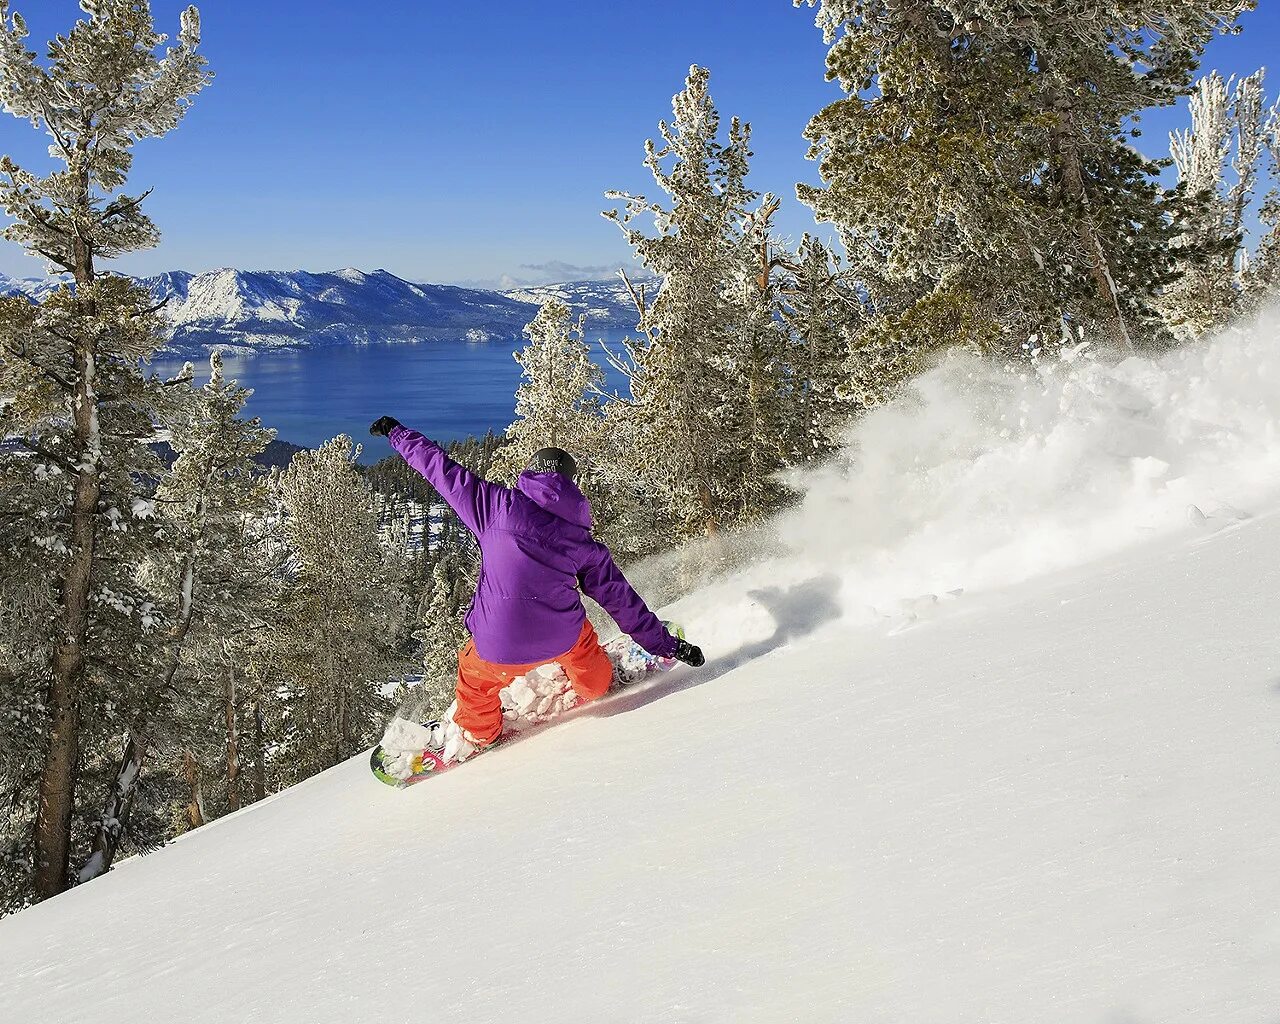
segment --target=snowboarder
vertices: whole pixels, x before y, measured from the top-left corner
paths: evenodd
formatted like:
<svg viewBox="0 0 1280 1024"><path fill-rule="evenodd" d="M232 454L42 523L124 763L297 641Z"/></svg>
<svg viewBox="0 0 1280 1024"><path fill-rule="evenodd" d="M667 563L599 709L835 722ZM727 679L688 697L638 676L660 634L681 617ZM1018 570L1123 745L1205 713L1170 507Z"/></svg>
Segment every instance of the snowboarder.
<svg viewBox="0 0 1280 1024"><path fill-rule="evenodd" d="M476 593L465 621L471 637L459 652L455 722L479 749L500 737L503 719L499 691L515 677L549 661L560 664L580 701L594 700L609 690L613 669L586 615L579 589L598 602L636 643L655 656L677 659L696 667L705 663L701 649L670 633L617 568L607 547L593 538L590 504L576 485L577 467L573 457L558 448L546 448L535 453L513 489L485 480L449 458L439 445L387 415L373 422L369 433L387 437L393 448L438 491L481 545L482 562Z"/></svg>

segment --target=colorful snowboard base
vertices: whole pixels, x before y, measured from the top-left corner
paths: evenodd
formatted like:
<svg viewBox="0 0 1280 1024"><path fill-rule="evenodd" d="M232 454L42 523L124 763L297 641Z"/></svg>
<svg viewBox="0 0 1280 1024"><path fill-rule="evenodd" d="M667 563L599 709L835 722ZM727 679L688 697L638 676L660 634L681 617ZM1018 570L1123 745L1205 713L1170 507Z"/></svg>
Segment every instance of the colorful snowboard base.
<svg viewBox="0 0 1280 1024"><path fill-rule="evenodd" d="M566 708L564 698L573 692L557 665L554 675L542 666L529 672L529 677L542 673L538 678L544 682L556 680L563 686L558 695L540 695L526 684L519 698L510 698L511 706L504 700L504 730L495 742L460 759L449 756L444 742L424 746L410 757L406 776L404 751L393 757L380 743L370 754L370 769L379 781L397 788L406 788L427 780L483 753L500 746L557 717L575 704L571 702ZM614 666L614 677L609 694L669 670L675 663L673 659L658 658L641 648L624 633L602 646ZM430 722L422 726L438 738L445 730L444 723ZM519 677L503 692L520 691L525 677ZM683 637L683 630L671 623L665 623L670 632ZM391 761L396 762L397 770L393 771Z"/></svg>

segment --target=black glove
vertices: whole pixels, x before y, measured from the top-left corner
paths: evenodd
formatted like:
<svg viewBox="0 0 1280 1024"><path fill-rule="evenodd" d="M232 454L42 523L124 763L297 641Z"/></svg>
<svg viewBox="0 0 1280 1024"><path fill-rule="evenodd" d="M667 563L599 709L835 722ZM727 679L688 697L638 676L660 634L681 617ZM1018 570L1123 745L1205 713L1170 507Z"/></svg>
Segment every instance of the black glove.
<svg viewBox="0 0 1280 1024"><path fill-rule="evenodd" d="M674 655L675 659L694 667L702 667L705 663L705 658L701 649L682 638L677 638L677 645Z"/></svg>
<svg viewBox="0 0 1280 1024"><path fill-rule="evenodd" d="M371 424L369 431L371 435L384 436L388 436L391 430L402 425L395 418L388 416L382 416Z"/></svg>

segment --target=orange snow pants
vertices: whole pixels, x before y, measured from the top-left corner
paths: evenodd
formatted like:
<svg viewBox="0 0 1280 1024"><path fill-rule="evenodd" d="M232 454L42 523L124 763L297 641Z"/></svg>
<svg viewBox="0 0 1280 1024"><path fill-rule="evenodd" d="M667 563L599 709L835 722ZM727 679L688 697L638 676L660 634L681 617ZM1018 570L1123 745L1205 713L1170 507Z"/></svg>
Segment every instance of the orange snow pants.
<svg viewBox="0 0 1280 1024"><path fill-rule="evenodd" d="M562 655L532 663L519 665L493 663L481 658L476 652L474 641L469 639L459 653L456 697L457 707L454 717L456 724L471 734L481 746L491 743L501 735L502 711L499 692L515 678L541 665L556 662L562 667L579 699L583 701L595 700L606 692L612 680L613 666L601 646L593 626L587 620L575 645Z"/></svg>

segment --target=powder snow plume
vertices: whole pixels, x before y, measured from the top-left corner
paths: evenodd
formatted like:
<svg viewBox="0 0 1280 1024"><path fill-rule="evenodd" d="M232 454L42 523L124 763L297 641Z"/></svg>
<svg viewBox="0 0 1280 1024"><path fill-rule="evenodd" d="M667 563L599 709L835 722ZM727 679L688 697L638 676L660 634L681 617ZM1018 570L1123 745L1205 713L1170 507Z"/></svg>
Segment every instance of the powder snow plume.
<svg viewBox="0 0 1280 1024"><path fill-rule="evenodd" d="M956 353L916 380L902 398L863 417L849 432L845 449L830 464L792 479L804 500L749 543L784 550L688 594L670 612L711 644L728 646L745 619L772 615L778 639L832 620L908 625L929 606L966 592L1001 586L1097 558L1191 524L1210 531L1253 515L1280 490L1280 310L1274 308L1257 319L1200 344L1151 358L1134 357L1112 365L1080 348L1014 371Z"/></svg>

